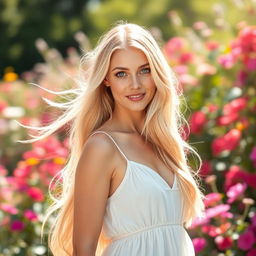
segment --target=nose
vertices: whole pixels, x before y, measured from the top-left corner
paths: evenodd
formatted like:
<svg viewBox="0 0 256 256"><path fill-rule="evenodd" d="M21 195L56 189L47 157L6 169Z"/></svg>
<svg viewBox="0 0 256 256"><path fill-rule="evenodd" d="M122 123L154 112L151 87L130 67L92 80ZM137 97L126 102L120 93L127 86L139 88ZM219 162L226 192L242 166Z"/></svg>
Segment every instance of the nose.
<svg viewBox="0 0 256 256"><path fill-rule="evenodd" d="M136 89L141 87L141 82L139 77L138 74L136 74L132 76L131 85L132 88Z"/></svg>

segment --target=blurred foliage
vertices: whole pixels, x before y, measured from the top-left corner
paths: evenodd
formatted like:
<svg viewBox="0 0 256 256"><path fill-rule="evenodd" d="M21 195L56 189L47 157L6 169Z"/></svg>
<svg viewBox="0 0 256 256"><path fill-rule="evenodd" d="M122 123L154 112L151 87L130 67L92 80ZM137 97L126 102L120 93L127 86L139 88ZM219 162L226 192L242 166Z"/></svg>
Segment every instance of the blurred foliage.
<svg viewBox="0 0 256 256"><path fill-rule="evenodd" d="M175 29L169 21L175 19L173 15L172 10L178 13L180 18L173 21L180 24L182 22L184 27L189 26L197 20L203 20L211 26L214 21L219 26L231 26L243 18L238 7L245 6L249 11L253 12L251 1L235 0L226 0L218 3L214 0L203 1L201 0L190 1L186 0L181 1L175 0L150 0L146 1L140 0L132 0L128 1L122 0L78 0L74 1L66 0L57 0L53 1L47 0L0 0L0 27L1 33L0 42L1 46L0 51L1 60L0 65L1 75L3 75L5 67L11 66L19 73L32 68L33 64L42 60L35 46L36 39L40 38L44 38L50 46L58 49L64 56L66 53L66 49L71 46L79 47L73 37L76 32L83 31L94 45L102 33L118 20L123 20L136 23L148 27L158 26L165 41L176 33ZM215 20L216 13L221 14L224 19ZM219 33L220 37L227 38L228 35Z"/></svg>

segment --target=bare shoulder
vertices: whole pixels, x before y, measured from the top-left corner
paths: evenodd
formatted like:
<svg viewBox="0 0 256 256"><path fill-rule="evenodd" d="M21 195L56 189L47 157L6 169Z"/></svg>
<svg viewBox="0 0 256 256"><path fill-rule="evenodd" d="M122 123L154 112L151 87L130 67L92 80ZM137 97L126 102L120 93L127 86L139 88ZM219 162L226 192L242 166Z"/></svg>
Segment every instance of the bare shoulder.
<svg viewBox="0 0 256 256"><path fill-rule="evenodd" d="M115 150L115 146L113 143L107 135L102 133L95 133L89 137L84 145L82 153L82 155L87 155L92 157L96 157L97 159L102 158L104 158L102 160L106 159L111 160L108 158L113 158L114 153L115 155L116 148Z"/></svg>
<svg viewBox="0 0 256 256"><path fill-rule="evenodd" d="M115 160L115 150L112 141L104 134L95 133L89 137L83 147L78 163L75 174L74 195L74 213L73 244L76 252L84 254L84 248L91 248L96 249L97 243L102 226L108 197L110 188L112 174L115 167L114 158Z"/></svg>
<svg viewBox="0 0 256 256"><path fill-rule="evenodd" d="M88 137L88 138L83 147L83 149L80 158L79 163L84 165L85 163L88 167L91 166L97 167L102 166L104 166L104 170L109 170L112 174L112 172L115 168L116 165L115 160L116 149L114 144L111 140L106 134L100 133L96 133ZM94 168L97 169L101 169L99 168Z"/></svg>

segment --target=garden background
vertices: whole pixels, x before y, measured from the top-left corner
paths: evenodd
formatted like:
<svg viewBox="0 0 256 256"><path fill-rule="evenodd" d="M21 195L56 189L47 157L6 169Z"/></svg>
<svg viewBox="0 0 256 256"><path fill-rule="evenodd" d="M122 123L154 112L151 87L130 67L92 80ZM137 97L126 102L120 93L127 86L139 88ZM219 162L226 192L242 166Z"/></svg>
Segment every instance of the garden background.
<svg viewBox="0 0 256 256"><path fill-rule="evenodd" d="M188 231L192 238L197 256L256 256L256 209L255 205L256 173L256 30L256 0L234 0L216 1L140 0L93 0L87 1L51 0L1 0L0 5L0 26L1 30L0 45L0 68L1 72L0 91L0 255L8 256L13 255L47 255L47 233L43 242L40 241L40 230L44 212L50 201L47 191L50 179L63 167L68 155L68 140L65 127L45 140L31 144L21 144L18 140L29 139L28 132L33 133L21 127L16 121L26 125L37 126L46 124L58 116L58 110L48 107L46 99L57 101L66 101L62 97L54 95L32 84L55 91L71 88L74 84L72 79L76 74L81 55L93 47L102 33L109 29L114 22L121 19L148 27L159 43L169 62L179 78L181 90L187 103L182 105L182 110L190 125L183 137L199 152L203 162L200 172L205 195L206 219L196 220ZM191 157L190 162L192 166L197 167L197 162Z"/></svg>

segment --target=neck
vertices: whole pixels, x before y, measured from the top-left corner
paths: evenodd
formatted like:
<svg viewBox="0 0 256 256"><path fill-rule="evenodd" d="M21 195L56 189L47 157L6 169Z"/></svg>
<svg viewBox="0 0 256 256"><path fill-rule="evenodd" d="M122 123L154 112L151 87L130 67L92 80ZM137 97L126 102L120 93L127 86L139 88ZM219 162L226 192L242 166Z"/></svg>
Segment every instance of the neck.
<svg viewBox="0 0 256 256"><path fill-rule="evenodd" d="M110 121L118 130L128 133L141 133L144 124L145 118L145 113L143 112L135 112L137 111L129 112L124 112L117 109L115 109L113 113L112 118Z"/></svg>

